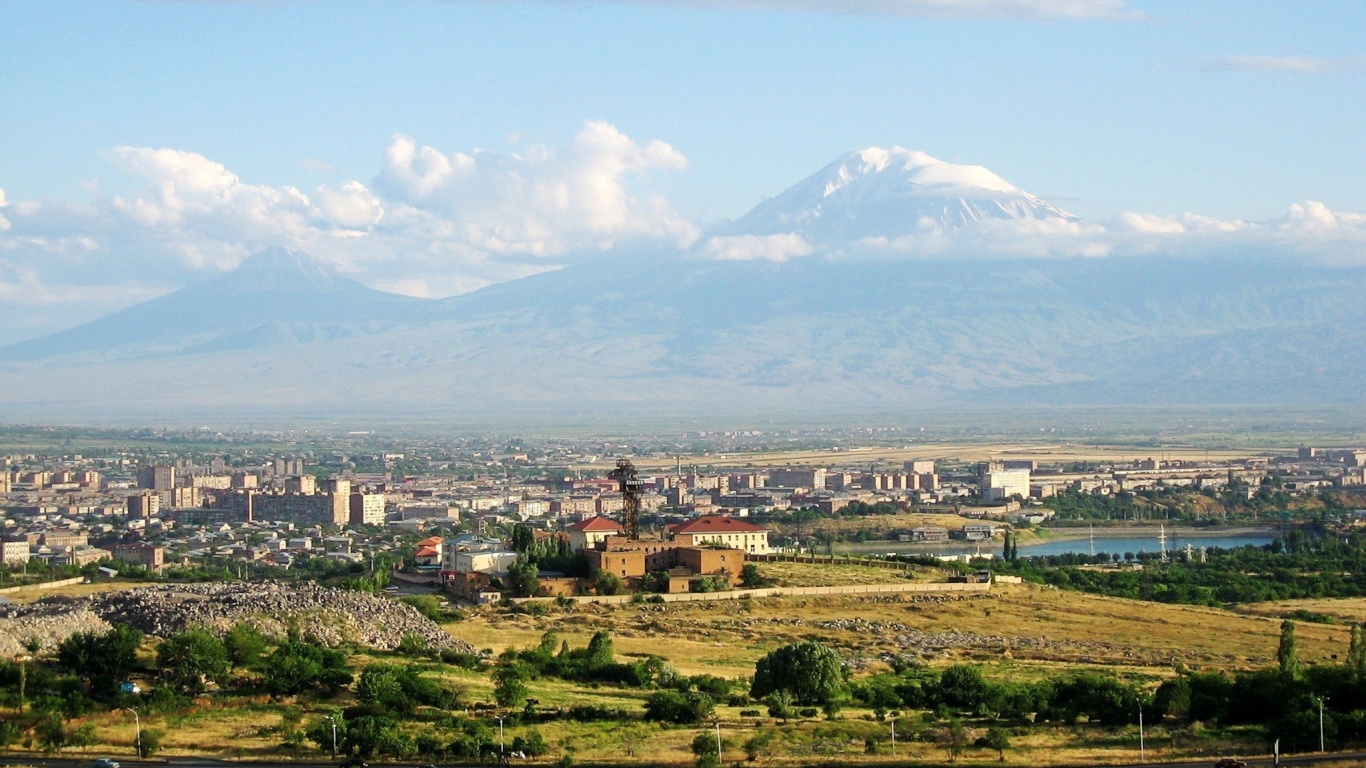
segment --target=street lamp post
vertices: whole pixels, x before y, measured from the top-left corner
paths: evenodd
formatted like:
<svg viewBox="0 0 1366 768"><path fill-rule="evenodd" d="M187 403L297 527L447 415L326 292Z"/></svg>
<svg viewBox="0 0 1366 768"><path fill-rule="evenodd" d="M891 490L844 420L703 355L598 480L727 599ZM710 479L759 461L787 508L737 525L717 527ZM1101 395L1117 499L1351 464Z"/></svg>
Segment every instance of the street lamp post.
<svg viewBox="0 0 1366 768"><path fill-rule="evenodd" d="M894 759L896 755L896 737L895 724L896 720L894 715L891 720L891 753Z"/></svg>
<svg viewBox="0 0 1366 768"><path fill-rule="evenodd" d="M718 767L724 764L722 752L722 742L719 724L719 718L713 718L714 722L716 736L716 740L718 763Z"/></svg>
<svg viewBox="0 0 1366 768"><path fill-rule="evenodd" d="M324 718L330 723L332 740L331 748L332 758L335 761L337 757L337 726L334 716L329 715Z"/></svg>
<svg viewBox="0 0 1366 768"><path fill-rule="evenodd" d="M136 709L130 707L124 709L132 713L135 718L136 749L138 758L142 759L143 755L142 753L140 729L140 718Z"/></svg>
<svg viewBox="0 0 1366 768"><path fill-rule="evenodd" d="M505 751L504 724L504 717L498 717L500 738L500 765L506 764L507 761Z"/></svg>
<svg viewBox="0 0 1366 768"><path fill-rule="evenodd" d="M1326 697L1320 697L1318 700L1319 716L1319 722L1320 752L1326 752L1324 730L1324 704L1326 700Z"/></svg>
<svg viewBox="0 0 1366 768"><path fill-rule="evenodd" d="M1140 760L1146 762L1146 755L1144 737L1143 708L1141 698L1138 702L1138 720L1140 732Z"/></svg>

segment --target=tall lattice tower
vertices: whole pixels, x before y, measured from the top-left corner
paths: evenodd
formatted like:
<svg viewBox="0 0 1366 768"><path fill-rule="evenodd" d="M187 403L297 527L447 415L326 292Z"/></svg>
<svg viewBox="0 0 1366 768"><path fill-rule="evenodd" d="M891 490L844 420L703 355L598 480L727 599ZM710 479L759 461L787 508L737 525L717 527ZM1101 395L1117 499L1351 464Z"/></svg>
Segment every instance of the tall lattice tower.
<svg viewBox="0 0 1366 768"><path fill-rule="evenodd" d="M615 470L608 474L610 478L617 480L619 490L623 497L624 519L624 526L628 539L635 540L639 538L639 519L640 501L642 493L642 482L637 471L631 462L626 459L618 459Z"/></svg>

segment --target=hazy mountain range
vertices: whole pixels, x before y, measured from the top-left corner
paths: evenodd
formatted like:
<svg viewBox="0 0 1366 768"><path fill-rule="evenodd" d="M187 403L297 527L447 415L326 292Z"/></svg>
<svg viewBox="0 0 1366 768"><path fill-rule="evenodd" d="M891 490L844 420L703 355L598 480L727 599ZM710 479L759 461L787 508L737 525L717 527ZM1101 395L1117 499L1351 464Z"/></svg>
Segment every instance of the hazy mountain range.
<svg viewBox="0 0 1366 768"><path fill-rule="evenodd" d="M853 152L735 221L717 228L691 251L635 249L444 300L417 299L372 290L295 251L278 248L257 253L235 271L60 333L0 348L0 419L202 418L293 413L413 417L641 413L801 414L1012 404L1356 404L1366 375L1366 268L1310 267L1295 260L1145 256L1029 260L988 253L935 260L853 260L828 257L853 243L926 231L975 227L988 220L1076 221L1075 217L977 167L952 165L904 149ZM806 245L806 256L784 260L712 258L709 242L788 235Z"/></svg>

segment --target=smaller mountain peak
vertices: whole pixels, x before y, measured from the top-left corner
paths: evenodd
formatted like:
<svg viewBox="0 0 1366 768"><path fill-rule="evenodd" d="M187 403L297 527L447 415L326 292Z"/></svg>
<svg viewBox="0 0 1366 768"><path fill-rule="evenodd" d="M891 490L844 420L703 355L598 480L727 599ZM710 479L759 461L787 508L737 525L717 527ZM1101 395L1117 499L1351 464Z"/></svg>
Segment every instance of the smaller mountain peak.
<svg viewBox="0 0 1366 768"><path fill-rule="evenodd" d="M283 247L270 247L254 253L241 263L238 268L227 277L230 281L258 289L291 291L330 291L346 280L331 266L299 250Z"/></svg>

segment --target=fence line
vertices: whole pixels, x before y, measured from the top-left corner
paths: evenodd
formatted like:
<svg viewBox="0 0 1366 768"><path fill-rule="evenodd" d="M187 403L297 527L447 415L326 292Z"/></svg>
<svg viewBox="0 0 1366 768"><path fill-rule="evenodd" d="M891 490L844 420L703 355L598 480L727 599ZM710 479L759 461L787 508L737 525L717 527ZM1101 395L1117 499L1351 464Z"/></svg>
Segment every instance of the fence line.
<svg viewBox="0 0 1366 768"><path fill-rule="evenodd" d="M14 586L12 587L0 588L0 594L10 594L28 590L39 590L79 584L85 582L85 577L81 576L62 580Z"/></svg>
<svg viewBox="0 0 1366 768"><path fill-rule="evenodd" d="M780 587L718 592L657 594L649 595L648 599L654 602L684 602L750 599L770 597L864 594L911 593L927 594L938 593L985 593L990 591L991 583L910 583L900 584L800 587ZM620 595L600 596L564 596L578 603L625 604L641 599L636 595ZM560 598L540 597L511 599L514 604L536 601L552 601Z"/></svg>

